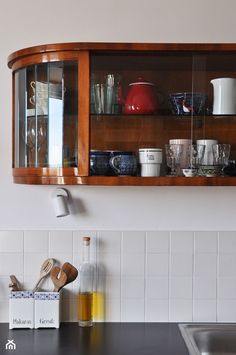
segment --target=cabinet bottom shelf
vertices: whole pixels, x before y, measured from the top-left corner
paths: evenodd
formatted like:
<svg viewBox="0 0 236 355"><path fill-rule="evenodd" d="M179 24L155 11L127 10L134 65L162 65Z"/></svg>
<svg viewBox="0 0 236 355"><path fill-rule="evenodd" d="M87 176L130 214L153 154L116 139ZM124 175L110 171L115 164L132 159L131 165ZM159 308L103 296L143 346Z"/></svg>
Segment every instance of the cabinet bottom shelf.
<svg viewBox="0 0 236 355"><path fill-rule="evenodd" d="M58 171L51 174L47 173L43 174L42 171L37 174L34 169L34 174L24 174L21 169L13 169L13 175L14 183L25 184L58 185L86 185L109 186L236 186L236 176L200 177L201 176L193 177L171 177L165 176L157 177L123 176L78 176L77 169L72 169L73 172L63 175Z"/></svg>

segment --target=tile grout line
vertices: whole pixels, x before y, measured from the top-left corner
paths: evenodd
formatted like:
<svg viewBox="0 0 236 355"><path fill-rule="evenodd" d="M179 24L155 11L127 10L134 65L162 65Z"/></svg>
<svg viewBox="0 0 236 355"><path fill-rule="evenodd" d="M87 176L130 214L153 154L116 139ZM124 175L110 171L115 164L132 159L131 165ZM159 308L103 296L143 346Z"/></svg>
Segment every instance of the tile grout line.
<svg viewBox="0 0 236 355"><path fill-rule="evenodd" d="M147 319L146 312L146 289L147 273L147 230L145 233L144 254L144 281L143 279L144 283L144 294L143 292L144 300L144 322L146 322L146 317Z"/></svg>
<svg viewBox="0 0 236 355"><path fill-rule="evenodd" d="M24 289L25 279L25 232L23 229L23 242L22 249L23 253L22 255L23 271L23 285L22 285Z"/></svg>
<svg viewBox="0 0 236 355"><path fill-rule="evenodd" d="M172 243L171 239L172 235L172 233L173 232L169 231L169 235L168 237L169 241L168 250L168 281L168 322L170 322L170 301L170 295L171 279L171 255Z"/></svg>
<svg viewBox="0 0 236 355"><path fill-rule="evenodd" d="M124 233L122 230L121 234L120 243L120 323L122 320L122 279L123 263L123 243Z"/></svg>
<svg viewBox="0 0 236 355"><path fill-rule="evenodd" d="M195 270L196 250L196 235L194 230L193 235L193 249L192 253L193 257L192 264L192 322L194 322L195 314L195 299L194 295L195 291Z"/></svg>
<svg viewBox="0 0 236 355"><path fill-rule="evenodd" d="M216 273L216 322L220 321L219 320L219 265L220 249L219 245L220 241L220 236L218 231L217 233L217 256Z"/></svg>

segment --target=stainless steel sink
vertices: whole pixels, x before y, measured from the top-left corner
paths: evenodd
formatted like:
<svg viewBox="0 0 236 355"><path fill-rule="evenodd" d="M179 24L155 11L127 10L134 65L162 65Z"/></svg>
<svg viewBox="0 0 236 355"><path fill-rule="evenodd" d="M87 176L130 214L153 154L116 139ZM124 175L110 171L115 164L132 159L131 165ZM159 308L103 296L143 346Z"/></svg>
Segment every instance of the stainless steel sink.
<svg viewBox="0 0 236 355"><path fill-rule="evenodd" d="M187 347L190 355L236 355L236 324L198 324L191 323L187 324L179 324L179 327Z"/></svg>

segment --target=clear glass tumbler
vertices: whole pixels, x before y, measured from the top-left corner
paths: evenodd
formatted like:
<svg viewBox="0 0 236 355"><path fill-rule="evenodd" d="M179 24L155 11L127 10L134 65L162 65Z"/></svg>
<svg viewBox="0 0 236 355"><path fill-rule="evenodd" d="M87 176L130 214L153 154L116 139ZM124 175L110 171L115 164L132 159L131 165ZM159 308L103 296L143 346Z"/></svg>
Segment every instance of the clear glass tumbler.
<svg viewBox="0 0 236 355"><path fill-rule="evenodd" d="M165 145L166 161L167 165L170 169L170 174L169 172L168 176L177 176L181 175L180 168L181 157L183 152L183 144L167 144Z"/></svg>
<svg viewBox="0 0 236 355"><path fill-rule="evenodd" d="M212 145L213 157L213 165L216 165L221 166L221 172L223 176L223 173L224 167L228 165L229 158L230 154L231 146L230 144L214 144Z"/></svg>

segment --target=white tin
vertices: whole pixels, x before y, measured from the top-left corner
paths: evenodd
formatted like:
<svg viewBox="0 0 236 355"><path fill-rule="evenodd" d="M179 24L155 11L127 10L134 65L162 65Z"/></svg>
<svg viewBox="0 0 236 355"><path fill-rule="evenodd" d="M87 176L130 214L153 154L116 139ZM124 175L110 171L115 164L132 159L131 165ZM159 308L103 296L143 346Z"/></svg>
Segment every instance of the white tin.
<svg viewBox="0 0 236 355"><path fill-rule="evenodd" d="M28 328L32 329L34 326L34 295L32 291L12 291L11 293L10 291L9 306L9 327L10 329L19 328Z"/></svg>
<svg viewBox="0 0 236 355"><path fill-rule="evenodd" d="M35 328L59 328L60 324L60 296L59 292L35 292L34 295L34 310Z"/></svg>

